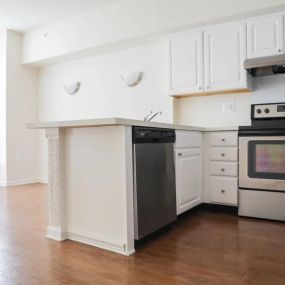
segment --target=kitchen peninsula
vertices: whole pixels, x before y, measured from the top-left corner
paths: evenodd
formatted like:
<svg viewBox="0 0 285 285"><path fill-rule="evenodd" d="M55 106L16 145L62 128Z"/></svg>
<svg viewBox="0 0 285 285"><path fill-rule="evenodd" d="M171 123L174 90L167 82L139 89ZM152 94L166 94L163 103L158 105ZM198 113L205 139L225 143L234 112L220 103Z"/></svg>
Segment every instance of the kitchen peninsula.
<svg viewBox="0 0 285 285"><path fill-rule="evenodd" d="M48 199L49 223L47 231L47 237L59 241L70 239L128 255L134 252L133 198L132 126L141 126L199 131L204 129L193 127L115 118L103 119L55 122L28 124L28 128L35 129L45 129L48 140Z"/></svg>
<svg viewBox="0 0 285 285"><path fill-rule="evenodd" d="M133 189L132 130L132 126L138 126L160 128L169 128L177 130L198 131L206 131L206 129L194 127L116 118L38 123L27 124L29 129L45 129L48 140L48 223L47 237L59 241L69 239L99 247L130 256L134 251Z"/></svg>

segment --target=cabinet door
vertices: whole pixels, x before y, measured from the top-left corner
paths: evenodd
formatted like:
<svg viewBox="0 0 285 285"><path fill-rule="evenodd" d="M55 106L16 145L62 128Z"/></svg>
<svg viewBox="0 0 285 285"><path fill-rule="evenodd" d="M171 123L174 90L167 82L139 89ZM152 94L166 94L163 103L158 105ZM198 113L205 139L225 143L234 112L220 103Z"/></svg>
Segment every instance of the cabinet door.
<svg viewBox="0 0 285 285"><path fill-rule="evenodd" d="M284 32L283 15L279 14L275 14L277 15L272 15L255 18L251 20L247 21L247 58L255 58L274 55L284 52Z"/></svg>
<svg viewBox="0 0 285 285"><path fill-rule="evenodd" d="M202 36L202 31L192 31L190 32L179 33L172 36L169 41L169 91L170 95L178 95L196 92L201 92L203 88L203 59Z"/></svg>
<svg viewBox="0 0 285 285"><path fill-rule="evenodd" d="M223 90L242 89L247 88L246 72L243 66L246 55L246 32L245 24L239 22L235 23L229 23L210 27L205 30L205 89L210 92Z"/></svg>
<svg viewBox="0 0 285 285"><path fill-rule="evenodd" d="M198 149L176 150L176 184L177 214L180 214L188 210L201 203L202 201L201 194L202 196L202 169L201 148L196 148Z"/></svg>

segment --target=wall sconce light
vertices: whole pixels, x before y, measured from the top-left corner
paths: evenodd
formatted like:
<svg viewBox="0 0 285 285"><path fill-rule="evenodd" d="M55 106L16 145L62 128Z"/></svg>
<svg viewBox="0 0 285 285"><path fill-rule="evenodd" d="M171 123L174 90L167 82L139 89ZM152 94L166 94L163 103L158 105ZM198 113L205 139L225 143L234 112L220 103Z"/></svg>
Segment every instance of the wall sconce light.
<svg viewBox="0 0 285 285"><path fill-rule="evenodd" d="M73 95L77 93L80 88L81 84L81 82L70 82L64 85L64 89L68 94Z"/></svg>
<svg viewBox="0 0 285 285"><path fill-rule="evenodd" d="M143 76L143 72L127 72L121 75L121 77L122 81L129 87L133 87L137 85L141 82Z"/></svg>

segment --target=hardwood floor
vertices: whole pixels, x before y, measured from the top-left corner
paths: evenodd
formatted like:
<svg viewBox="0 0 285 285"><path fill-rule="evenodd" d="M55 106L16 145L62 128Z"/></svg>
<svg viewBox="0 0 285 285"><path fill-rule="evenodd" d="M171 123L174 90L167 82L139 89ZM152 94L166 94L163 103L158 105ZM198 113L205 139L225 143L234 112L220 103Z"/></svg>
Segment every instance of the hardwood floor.
<svg viewBox="0 0 285 285"><path fill-rule="evenodd" d="M58 242L46 239L45 235L47 219L46 201L47 197L46 185L37 184L24 186L14 187L8 189L0 188L0 285L33 285L44 284L61 285L66 284L91 285L140 284L155 284L236 285L285 285L285 223L272 222L259 220L240 218L230 214L202 211L185 216L178 221L171 231L141 247L133 256L127 257L70 241Z"/></svg>

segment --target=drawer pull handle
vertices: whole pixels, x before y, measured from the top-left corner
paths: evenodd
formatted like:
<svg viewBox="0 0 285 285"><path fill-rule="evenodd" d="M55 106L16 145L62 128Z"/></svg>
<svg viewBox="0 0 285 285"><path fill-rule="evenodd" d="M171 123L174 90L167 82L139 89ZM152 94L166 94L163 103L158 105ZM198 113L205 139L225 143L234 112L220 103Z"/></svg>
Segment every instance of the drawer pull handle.
<svg viewBox="0 0 285 285"><path fill-rule="evenodd" d="M225 157L225 153L221 153L221 156L224 157Z"/></svg>
<svg viewBox="0 0 285 285"><path fill-rule="evenodd" d="M223 168L220 169L222 170L220 171L225 172L225 169Z"/></svg>
<svg viewBox="0 0 285 285"><path fill-rule="evenodd" d="M224 138L222 138L221 141L224 142L227 140Z"/></svg>
<svg viewBox="0 0 285 285"><path fill-rule="evenodd" d="M221 191L221 193L225 193L226 192L223 188Z"/></svg>

